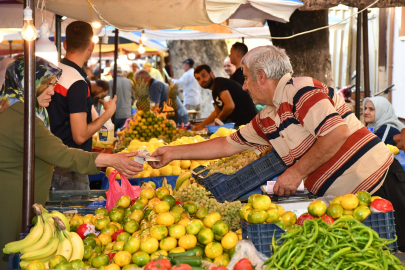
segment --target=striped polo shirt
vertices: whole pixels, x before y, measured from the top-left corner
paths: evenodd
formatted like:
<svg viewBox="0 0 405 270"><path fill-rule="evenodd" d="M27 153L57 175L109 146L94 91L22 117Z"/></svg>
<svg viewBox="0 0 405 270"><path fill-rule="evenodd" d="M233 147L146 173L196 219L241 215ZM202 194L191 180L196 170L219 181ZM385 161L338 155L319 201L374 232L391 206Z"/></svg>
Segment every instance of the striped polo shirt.
<svg viewBox="0 0 405 270"><path fill-rule="evenodd" d="M273 146L287 166L291 166L308 151L320 136L324 136L340 125L346 125L350 131L350 135L338 152L327 162L312 173L304 180L306 189L319 196L328 195L341 195L366 190L372 193L378 190L382 184L389 166L393 162L394 156L379 138L367 130L356 117L338 94L333 89L314 79L307 77L291 78L290 74L286 74L280 80L275 91L273 102L277 110L270 106L261 111L247 126L227 137L227 141L232 145L240 149L253 150L258 154L265 150L269 145Z"/></svg>

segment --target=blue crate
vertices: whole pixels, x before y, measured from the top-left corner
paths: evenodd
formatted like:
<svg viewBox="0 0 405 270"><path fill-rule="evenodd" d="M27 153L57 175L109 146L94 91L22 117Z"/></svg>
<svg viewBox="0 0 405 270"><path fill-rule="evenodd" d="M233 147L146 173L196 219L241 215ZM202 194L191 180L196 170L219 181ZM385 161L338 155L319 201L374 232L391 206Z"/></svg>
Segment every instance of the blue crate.
<svg viewBox="0 0 405 270"><path fill-rule="evenodd" d="M241 220L242 235L243 239L246 239L253 243L256 249L260 252L269 257L270 257L272 253L271 250L271 246L273 235L275 236L275 240L279 239L285 231L274 223L260 224L252 224L245 221ZM281 240L278 244L282 244Z"/></svg>
<svg viewBox="0 0 405 270"><path fill-rule="evenodd" d="M8 266L7 270L20 270L20 257L23 255L19 254L15 254L11 253L8 260Z"/></svg>
<svg viewBox="0 0 405 270"><path fill-rule="evenodd" d="M236 126L235 125L234 123L227 123L225 124L220 126L212 125L208 125L206 126L208 130L208 133L211 134L215 133L220 127L224 127L228 129L232 129Z"/></svg>
<svg viewBox="0 0 405 270"><path fill-rule="evenodd" d="M283 173L287 168L283 161L273 149L270 153L246 166L233 175L227 175L219 173L215 173L205 178L209 171L208 170L198 175L194 177L211 192L216 199L220 202L228 201L231 202L254 190L273 178ZM198 172L202 168L197 168L194 172Z"/></svg>
<svg viewBox="0 0 405 270"><path fill-rule="evenodd" d="M395 223L394 211L390 211L392 212L382 213L373 213L368 216L363 222L363 224L377 232L381 239L382 238L391 240L395 239L396 232ZM398 252L398 248L397 241L395 241L395 242L387 246L392 249L396 252Z"/></svg>
<svg viewBox="0 0 405 270"><path fill-rule="evenodd" d="M90 214L94 214L94 213L96 209L94 208L89 208L71 207L62 207L46 206L45 208L50 212L55 210L60 212L63 213L69 211L77 210L78 214L79 214L84 216Z"/></svg>

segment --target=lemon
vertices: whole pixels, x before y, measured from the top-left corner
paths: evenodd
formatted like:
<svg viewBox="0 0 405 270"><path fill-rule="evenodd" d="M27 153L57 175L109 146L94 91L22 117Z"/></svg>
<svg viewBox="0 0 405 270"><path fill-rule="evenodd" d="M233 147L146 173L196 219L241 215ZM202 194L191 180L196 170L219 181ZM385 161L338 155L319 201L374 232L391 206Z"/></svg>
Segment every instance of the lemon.
<svg viewBox="0 0 405 270"><path fill-rule="evenodd" d="M161 175L164 176L171 176L173 171L172 170L172 166L168 165L160 169Z"/></svg>
<svg viewBox="0 0 405 270"><path fill-rule="evenodd" d="M230 134L230 130L224 127L220 127L215 134L216 134L220 137L225 137L229 135Z"/></svg>
<svg viewBox="0 0 405 270"><path fill-rule="evenodd" d="M182 169L186 169L190 168L191 164L191 161L189 160L182 160L180 164L180 166Z"/></svg>
<svg viewBox="0 0 405 270"><path fill-rule="evenodd" d="M210 137L210 139L213 139L219 137L218 135L214 133L214 135L213 133Z"/></svg>
<svg viewBox="0 0 405 270"><path fill-rule="evenodd" d="M221 243L224 248L228 250L231 249L236 246L237 243L239 238L237 234L233 232L229 232L222 238Z"/></svg>
<svg viewBox="0 0 405 270"><path fill-rule="evenodd" d="M172 175L180 175L182 171L180 166L172 166Z"/></svg>
<svg viewBox="0 0 405 270"><path fill-rule="evenodd" d="M150 176L153 177L160 177L161 175L160 170L158 169L152 169Z"/></svg>
<svg viewBox="0 0 405 270"><path fill-rule="evenodd" d="M180 167L181 161L179 160L174 160L171 162L171 166L176 166Z"/></svg>

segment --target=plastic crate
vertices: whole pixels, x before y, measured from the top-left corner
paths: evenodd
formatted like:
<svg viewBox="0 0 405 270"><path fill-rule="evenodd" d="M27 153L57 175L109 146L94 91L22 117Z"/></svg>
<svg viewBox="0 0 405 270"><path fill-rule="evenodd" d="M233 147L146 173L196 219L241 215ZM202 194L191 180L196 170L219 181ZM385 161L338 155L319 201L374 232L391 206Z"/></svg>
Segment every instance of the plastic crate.
<svg viewBox="0 0 405 270"><path fill-rule="evenodd" d="M279 239L285 231L281 228L275 224L271 223L263 224L252 224L245 221L241 220L242 235L243 239L246 239L253 243L256 249L260 252L269 257L271 256L271 246L273 235L275 236L275 240ZM278 244L282 244L281 240Z"/></svg>
<svg viewBox="0 0 405 270"><path fill-rule="evenodd" d="M8 260L8 266L7 270L20 270L20 257L23 255L19 254L15 254L11 253Z"/></svg>
<svg viewBox="0 0 405 270"><path fill-rule="evenodd" d="M394 211L390 211L392 212L382 213L373 213L368 216L363 222L363 224L377 232L381 239L382 238L391 240L395 239L396 233L394 213ZM395 241L395 242L387 246L392 249L396 252L398 252L398 248L397 241Z"/></svg>
<svg viewBox="0 0 405 270"><path fill-rule="evenodd" d="M212 125L208 125L206 126L208 130L208 133L211 134L215 133L220 127L224 127L228 129L232 129L236 126L235 125L234 123L227 123L225 124L220 126Z"/></svg>
<svg viewBox="0 0 405 270"><path fill-rule="evenodd" d="M220 173L215 173L205 178L209 171L205 171L200 174L195 175L195 178L210 191L219 202L229 201L230 202L235 200L255 189L259 188L263 184L284 172L287 168L283 161L273 149L270 153L246 166L233 175L227 175ZM200 168L194 171L201 170Z"/></svg>
<svg viewBox="0 0 405 270"><path fill-rule="evenodd" d="M70 201L76 201L86 199L84 200L96 198L102 196L106 199L106 191L104 190L57 190L53 191L49 191L49 201L57 201L61 202Z"/></svg>
<svg viewBox="0 0 405 270"><path fill-rule="evenodd" d="M94 213L96 209L94 208L87 208L69 207L45 207L49 212L54 211L54 210L63 213L65 212L77 210L77 213L84 216L85 215L90 214L94 214Z"/></svg>

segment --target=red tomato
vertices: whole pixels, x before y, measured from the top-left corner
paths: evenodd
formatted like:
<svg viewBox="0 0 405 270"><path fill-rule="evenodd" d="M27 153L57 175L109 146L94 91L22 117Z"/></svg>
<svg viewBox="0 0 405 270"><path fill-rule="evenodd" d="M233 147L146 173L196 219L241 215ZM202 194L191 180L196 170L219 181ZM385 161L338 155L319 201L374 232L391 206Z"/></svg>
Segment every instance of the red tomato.
<svg viewBox="0 0 405 270"><path fill-rule="evenodd" d="M254 269L251 263L247 258L242 258L244 259L239 260L235 265L233 269L236 270L252 270Z"/></svg>
<svg viewBox="0 0 405 270"><path fill-rule="evenodd" d="M107 254L107 255L110 259L110 263L112 261L116 253L110 252L112 253Z"/></svg>
<svg viewBox="0 0 405 270"><path fill-rule="evenodd" d="M162 259L155 259L151 261L146 265L144 269L147 270L170 270L171 268L171 264L169 260L164 258Z"/></svg>
<svg viewBox="0 0 405 270"><path fill-rule="evenodd" d="M132 200L131 201L131 207L138 199L138 197L136 197Z"/></svg>
<svg viewBox="0 0 405 270"><path fill-rule="evenodd" d="M182 206L182 203L179 201L175 201L175 204L179 204L178 205Z"/></svg>
<svg viewBox="0 0 405 270"><path fill-rule="evenodd" d="M221 266L216 267L210 268L210 270L228 270L228 268Z"/></svg>
<svg viewBox="0 0 405 270"><path fill-rule="evenodd" d="M181 264L180 266L176 266L172 267L172 269L170 270L193 270L191 266L187 264ZM214 269L213 267L212 269Z"/></svg>
<svg viewBox="0 0 405 270"><path fill-rule="evenodd" d="M327 223L331 225L334 223L334 219L329 216L325 215L323 217L322 215L322 220Z"/></svg>
<svg viewBox="0 0 405 270"><path fill-rule="evenodd" d="M313 216L307 213L306 214L302 214L297 220L296 224L302 226L305 220L309 220L316 219Z"/></svg>
<svg viewBox="0 0 405 270"><path fill-rule="evenodd" d="M119 230L113 234L112 237L111 236L113 242L115 242L117 237L120 233L125 232L124 230Z"/></svg>
<svg viewBox="0 0 405 270"><path fill-rule="evenodd" d="M387 200L383 199L376 199L371 203L370 208L371 212L374 213L382 212L384 213L389 212L394 210L391 202Z"/></svg>

